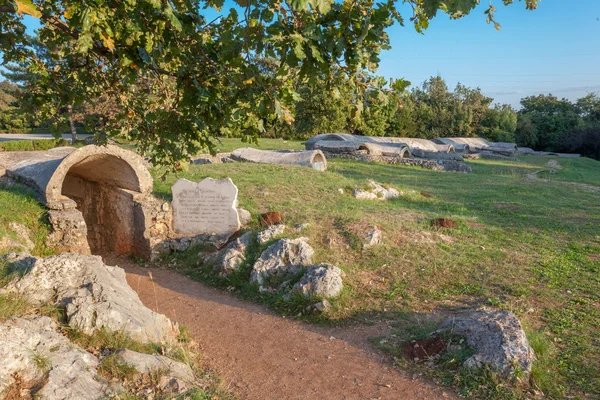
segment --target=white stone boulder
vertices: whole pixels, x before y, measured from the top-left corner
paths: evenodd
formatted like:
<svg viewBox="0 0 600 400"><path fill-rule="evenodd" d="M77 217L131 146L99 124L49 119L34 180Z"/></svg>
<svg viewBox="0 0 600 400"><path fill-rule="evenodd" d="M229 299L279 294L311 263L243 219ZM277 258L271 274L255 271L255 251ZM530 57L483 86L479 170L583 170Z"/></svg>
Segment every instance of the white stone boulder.
<svg viewBox="0 0 600 400"><path fill-rule="evenodd" d="M361 200L378 200L383 201L399 197L400 193L396 189L392 188L387 188L378 183L371 180L368 182L369 190L358 189L354 189L353 194L356 199Z"/></svg>
<svg viewBox="0 0 600 400"><path fill-rule="evenodd" d="M311 264L314 251L308 243L308 238L300 238L296 239L282 239L269 246L261 255L254 265L251 274L250 282L263 286L269 278L276 277L284 279L292 277L303 269Z"/></svg>
<svg viewBox="0 0 600 400"><path fill-rule="evenodd" d="M343 284L342 279L345 275L341 269L335 266L327 264L318 264L308 268L306 272L299 281L293 286L292 291L300 293L308 298L315 296L318 296L324 298L332 298L338 296L341 292L343 288Z"/></svg>
<svg viewBox="0 0 600 400"><path fill-rule="evenodd" d="M47 317L36 316L32 317L12 319L0 325L0 395L18 380L22 382L41 382L35 386L41 388L34 393L29 393L36 398L45 399L64 399L85 400L105 398L113 392L105 380L97 374L96 368L99 364L98 359L93 355L72 344L67 338L57 332L57 327L54 321Z"/></svg>
<svg viewBox="0 0 600 400"><path fill-rule="evenodd" d="M436 332L446 331L465 337L467 344L475 349L477 353L465 361L464 366L468 368L478 368L486 366L505 376L512 376L518 370L526 376L530 373L532 364L536 358L518 319L513 313L503 310L492 311L485 309L481 309L466 315L453 317L444 321Z"/></svg>
<svg viewBox="0 0 600 400"><path fill-rule="evenodd" d="M381 244L383 240L383 235L381 230L377 228L374 228L363 234L363 247L366 248L372 247Z"/></svg>
<svg viewBox="0 0 600 400"><path fill-rule="evenodd" d="M272 225L268 227L264 230L258 234L258 240L259 244L264 244L278 236L284 233L286 226L282 224L278 224L276 225Z"/></svg>
<svg viewBox="0 0 600 400"><path fill-rule="evenodd" d="M213 264L213 271L218 272L221 276L225 276L238 269L240 266L246 259L245 254L247 247L251 245L256 240L255 233L250 231L244 234L230 243L221 251L209 256L205 259L205 262Z"/></svg>
<svg viewBox="0 0 600 400"><path fill-rule="evenodd" d="M181 362L176 361L164 356L139 353L128 349L121 349L114 354L114 361L120 364L125 364L134 368L140 376L145 375L160 374L157 385L163 393L182 393L194 387L196 379L192 370L189 366Z"/></svg>
<svg viewBox="0 0 600 400"><path fill-rule="evenodd" d="M24 275L10 282L2 291L15 292L21 294L34 304L45 304L52 302L65 306L69 325L89 335L102 328L114 331L120 331L141 342L169 342L175 340L179 328L165 316L152 311L143 305L135 291L127 284L125 270L116 266L106 266L100 256L87 256L78 254L66 253L42 259L38 259Z"/></svg>
<svg viewBox="0 0 600 400"><path fill-rule="evenodd" d="M251 222L252 218L252 217L251 213L247 210L241 207L237 207L237 209L241 226L245 226L249 224Z"/></svg>

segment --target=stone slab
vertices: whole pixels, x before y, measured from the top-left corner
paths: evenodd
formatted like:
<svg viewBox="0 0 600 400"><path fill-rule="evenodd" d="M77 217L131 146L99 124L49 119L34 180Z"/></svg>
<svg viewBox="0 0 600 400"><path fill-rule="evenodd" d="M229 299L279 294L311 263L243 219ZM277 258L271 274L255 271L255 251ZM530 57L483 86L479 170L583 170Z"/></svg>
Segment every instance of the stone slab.
<svg viewBox="0 0 600 400"><path fill-rule="evenodd" d="M179 234L192 235L208 234L219 235L227 235L237 231L241 226L237 209L236 210L238 189L230 178L218 179L207 178L198 183L181 178L172 186L173 202L173 223L175 232Z"/></svg>

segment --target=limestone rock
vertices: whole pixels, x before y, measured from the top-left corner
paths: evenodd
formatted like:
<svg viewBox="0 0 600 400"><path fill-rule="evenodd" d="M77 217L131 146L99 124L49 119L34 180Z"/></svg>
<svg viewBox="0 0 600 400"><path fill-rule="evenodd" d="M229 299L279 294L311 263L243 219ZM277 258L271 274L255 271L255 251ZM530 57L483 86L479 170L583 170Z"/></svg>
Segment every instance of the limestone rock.
<svg viewBox="0 0 600 400"><path fill-rule="evenodd" d="M308 238L299 238L294 240L286 239L282 239L269 246L261 255L254 265L251 274L251 283L256 283L262 286L269 277L278 277L282 278L291 277L312 263L312 258L314 251L308 243Z"/></svg>
<svg viewBox="0 0 600 400"><path fill-rule="evenodd" d="M368 184L370 188L369 190L358 189L354 189L353 194L356 199L361 200L386 200L399 197L400 193L396 189L392 188L386 188L379 184L371 180Z"/></svg>
<svg viewBox="0 0 600 400"><path fill-rule="evenodd" d="M318 296L325 298L331 298L339 295L343 288L342 278L344 274L342 270L335 266L326 264L319 264L308 268L306 272L300 280L300 281L295 284L292 290L300 293L306 297Z"/></svg>
<svg viewBox="0 0 600 400"><path fill-rule="evenodd" d="M314 313L319 314L326 313L331 310L332 307L330 302L325 299L325 300L322 301L312 305L311 308Z"/></svg>
<svg viewBox="0 0 600 400"><path fill-rule="evenodd" d="M37 398L48 399L98 399L107 397L112 391L106 381L95 372L99 362L95 356L81 349L73 344L65 337L56 331L57 327L54 321L47 317L32 317L12 319L0 325L0 394L15 382L15 378L19 378L25 382L40 381L39 390L32 394Z"/></svg>
<svg viewBox="0 0 600 400"><path fill-rule="evenodd" d="M222 276L227 275L238 269L241 264L245 261L245 253L248 246L250 246L255 239L255 233L250 231L244 234L227 245L227 247L221 251L206 259L204 262L213 263L213 270L219 272Z"/></svg>
<svg viewBox="0 0 600 400"><path fill-rule="evenodd" d="M245 226L248 225L251 221L252 217L250 212L245 209L241 207L237 208L241 226Z"/></svg>
<svg viewBox="0 0 600 400"><path fill-rule="evenodd" d="M8 249L23 250L24 248L23 244L20 243L5 236L1 237L0 238L0 249Z"/></svg>
<svg viewBox="0 0 600 400"><path fill-rule="evenodd" d="M437 332L448 331L465 337L468 344L478 352L465 361L464 365L469 368L478 368L485 365L499 372L505 376L511 376L517 368L526 375L530 374L532 362L536 358L518 319L513 313L503 310L490 311L486 309L481 309L466 315L447 319L442 323Z"/></svg>
<svg viewBox="0 0 600 400"><path fill-rule="evenodd" d="M23 225L12 221L9 225L9 229L10 229L19 236L20 241L26 250L30 250L34 248L34 244L30 238L29 232L27 228Z"/></svg>
<svg viewBox="0 0 600 400"><path fill-rule="evenodd" d="M136 292L128 286L124 269L114 266L106 266L100 257L75 254L62 254L42 259L38 259L27 273L9 283L4 290L22 294L35 304L54 302L65 306L69 325L90 335L101 328L122 332L141 342L162 342L174 340L178 330L167 317L149 310L141 303Z"/></svg>
<svg viewBox="0 0 600 400"><path fill-rule="evenodd" d="M0 257L0 260L5 261L3 262L9 263L11 268L20 270L25 271L29 270L35 263L37 260L37 258L33 257L27 252L22 252L20 253L9 253L4 255Z"/></svg>
<svg viewBox="0 0 600 400"><path fill-rule="evenodd" d="M54 230L49 237L49 244L56 248L60 252L66 251L84 254L91 254L87 236L87 226L81 211L74 209L66 210L49 210L48 217Z"/></svg>
<svg viewBox="0 0 600 400"><path fill-rule="evenodd" d="M381 230L377 228L375 228L363 234L363 247L366 248L378 245L382 243L383 239L383 235Z"/></svg>
<svg viewBox="0 0 600 400"><path fill-rule="evenodd" d="M195 380L194 374L191 368L186 364L172 360L165 356L140 353L126 349L122 349L115 353L115 362L130 365L140 374L144 374L148 375L153 374L160 373L159 384L161 391L171 393L179 393L184 392L190 389L194 386Z"/></svg>
<svg viewBox="0 0 600 400"><path fill-rule="evenodd" d="M263 244L284 233L286 226L282 224L277 224L279 225L272 225L267 228L258 234L258 243Z"/></svg>

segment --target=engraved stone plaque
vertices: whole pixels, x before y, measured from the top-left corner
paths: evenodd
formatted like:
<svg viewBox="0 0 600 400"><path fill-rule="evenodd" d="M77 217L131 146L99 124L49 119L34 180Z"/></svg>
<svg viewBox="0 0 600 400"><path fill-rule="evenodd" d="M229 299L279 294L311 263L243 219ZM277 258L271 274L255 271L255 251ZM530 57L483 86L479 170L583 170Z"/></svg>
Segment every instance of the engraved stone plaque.
<svg viewBox="0 0 600 400"><path fill-rule="evenodd" d="M198 183L192 182L186 179L180 179L172 186L174 227L176 233L189 235L210 234L219 235L230 234L240 229L240 222L236 207L238 190L230 178L218 179L207 178Z"/></svg>

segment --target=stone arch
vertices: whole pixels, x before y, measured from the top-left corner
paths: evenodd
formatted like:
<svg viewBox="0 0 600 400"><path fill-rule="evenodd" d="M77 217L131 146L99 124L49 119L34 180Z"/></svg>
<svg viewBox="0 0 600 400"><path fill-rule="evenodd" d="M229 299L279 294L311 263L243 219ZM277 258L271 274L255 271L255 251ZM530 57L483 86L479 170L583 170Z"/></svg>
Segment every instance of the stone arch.
<svg viewBox="0 0 600 400"><path fill-rule="evenodd" d="M83 178L89 181L100 183L137 193L148 194L152 191L153 180L141 157L134 153L114 145L100 146L90 145L74 151L63 159L54 171L45 188L44 198L49 207L53 208L65 200L63 193L64 184L75 177Z"/></svg>
<svg viewBox="0 0 600 400"><path fill-rule="evenodd" d="M103 254L107 253L145 255L149 249L145 239L146 219L143 214L143 205L152 190L152 178L141 157L134 153L113 145L103 146L90 145L74 151L63 159L52 174L45 189L45 196L48 207L55 209L70 209L69 217L83 219L80 225L85 226L85 238L91 254Z"/></svg>
<svg viewBox="0 0 600 400"><path fill-rule="evenodd" d="M315 165L313 164L318 163L325 165L326 166L327 165L327 161L325 155L321 152L323 151L315 151L310 160L311 165Z"/></svg>
<svg viewBox="0 0 600 400"><path fill-rule="evenodd" d="M370 156L379 156L382 154L382 150L381 146L375 144L367 143L361 143L358 147L359 152L360 151L366 151L366 154Z"/></svg>

